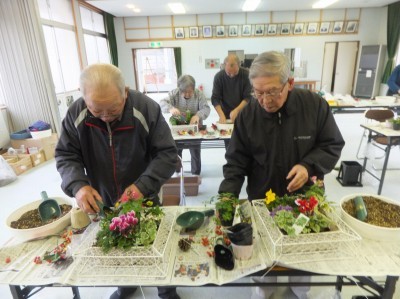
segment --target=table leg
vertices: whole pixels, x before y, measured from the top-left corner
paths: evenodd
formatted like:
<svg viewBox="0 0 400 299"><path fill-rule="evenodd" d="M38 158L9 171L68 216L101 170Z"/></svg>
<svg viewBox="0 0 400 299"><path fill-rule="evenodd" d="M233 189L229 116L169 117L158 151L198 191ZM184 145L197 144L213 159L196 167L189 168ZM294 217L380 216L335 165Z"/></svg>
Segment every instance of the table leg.
<svg viewBox="0 0 400 299"><path fill-rule="evenodd" d="M396 286L396 283L399 278L400 277L392 276L387 276L386 278L385 287L381 298L384 299L389 299L393 298Z"/></svg>
<svg viewBox="0 0 400 299"><path fill-rule="evenodd" d="M380 195L382 189L385 176L385 175L387 168L388 161L390 153L392 142L392 138L390 137L388 137L388 144L385 150L385 158L381 175L378 191L378 195Z"/></svg>

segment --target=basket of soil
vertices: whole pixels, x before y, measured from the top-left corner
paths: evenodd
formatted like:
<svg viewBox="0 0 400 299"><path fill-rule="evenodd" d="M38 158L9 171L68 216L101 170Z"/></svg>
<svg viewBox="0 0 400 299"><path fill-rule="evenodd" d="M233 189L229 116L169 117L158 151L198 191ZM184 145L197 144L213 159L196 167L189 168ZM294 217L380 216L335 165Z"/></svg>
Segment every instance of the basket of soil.
<svg viewBox="0 0 400 299"><path fill-rule="evenodd" d="M400 241L400 203L389 198L378 195L364 194L352 194L346 196L341 199L340 204L341 214L344 221L364 238L383 241L398 242ZM362 199L367 214L364 221L357 219L356 204L360 201L355 200L359 195Z"/></svg>
<svg viewBox="0 0 400 299"><path fill-rule="evenodd" d="M25 205L12 212L6 219L6 225L13 235L20 240L25 240L43 237L61 232L66 227L71 224L71 218L72 200L67 198L55 197L54 198L60 206L61 214L58 218L50 219L46 221L42 221L38 209L39 205L44 201L38 200Z"/></svg>

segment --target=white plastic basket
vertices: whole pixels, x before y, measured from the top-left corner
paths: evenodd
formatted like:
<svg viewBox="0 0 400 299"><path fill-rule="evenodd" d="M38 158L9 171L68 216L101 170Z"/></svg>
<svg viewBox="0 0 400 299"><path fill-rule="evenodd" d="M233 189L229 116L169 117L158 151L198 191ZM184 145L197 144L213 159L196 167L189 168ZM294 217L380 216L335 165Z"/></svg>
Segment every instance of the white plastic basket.
<svg viewBox="0 0 400 299"><path fill-rule="evenodd" d="M172 246L173 234L176 233L173 228L176 216L176 210L169 208L163 208L165 214L159 226L155 240L151 246L141 246L133 247L129 250L114 249L105 254L99 247L93 247L97 233L99 229L99 225L91 225L91 229L80 245L73 253L74 258L81 260L78 264L77 275L81 277L114 277L117 275L121 277L161 278L167 276L168 264L172 250Z"/></svg>
<svg viewBox="0 0 400 299"><path fill-rule="evenodd" d="M341 257L354 255L354 247L359 245L361 238L358 234L345 223L341 219L336 213L328 215L336 225L336 229L327 232L304 234L293 236L284 235L275 223L263 200L253 200L255 219L261 239L268 254L272 260L279 260L283 259L294 262L304 262L309 259L309 262L320 259L334 259L338 252L341 252Z"/></svg>

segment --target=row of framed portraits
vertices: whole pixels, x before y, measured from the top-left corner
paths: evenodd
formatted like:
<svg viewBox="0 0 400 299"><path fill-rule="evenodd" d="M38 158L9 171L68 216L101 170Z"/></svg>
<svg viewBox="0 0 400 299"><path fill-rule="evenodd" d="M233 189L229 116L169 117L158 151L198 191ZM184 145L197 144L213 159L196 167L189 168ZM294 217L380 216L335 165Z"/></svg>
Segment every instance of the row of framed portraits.
<svg viewBox="0 0 400 299"><path fill-rule="evenodd" d="M336 21L334 22L321 22L299 23L266 24L246 25L209 26L193 27L188 27L189 38L197 38L201 36L205 38L216 37L231 37L244 36L285 35L295 34L299 35L304 34L316 34L339 33L355 33L358 29L358 21ZM185 31L184 27L175 27L175 39L181 39L185 38Z"/></svg>

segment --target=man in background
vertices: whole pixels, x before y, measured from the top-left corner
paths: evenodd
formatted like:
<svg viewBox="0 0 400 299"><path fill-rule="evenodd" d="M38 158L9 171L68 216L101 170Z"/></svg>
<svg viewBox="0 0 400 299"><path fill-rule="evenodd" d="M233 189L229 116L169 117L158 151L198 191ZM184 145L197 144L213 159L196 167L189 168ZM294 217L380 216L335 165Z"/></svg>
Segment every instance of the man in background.
<svg viewBox="0 0 400 299"><path fill-rule="evenodd" d="M229 120L233 123L240 111L244 108L251 98L251 85L249 79L249 73L247 69L240 67L240 61L237 55L233 54L229 54L224 60L224 69L219 71L214 77L211 101L219 117L219 123L224 124ZM229 140L225 140L225 147L229 145Z"/></svg>
<svg viewBox="0 0 400 299"><path fill-rule="evenodd" d="M391 96L394 95L399 95L400 93L400 65L398 65L393 71L390 76L387 83L389 88L387 92L387 95Z"/></svg>

